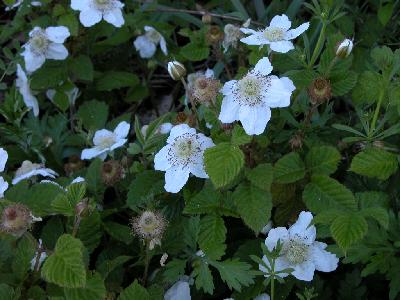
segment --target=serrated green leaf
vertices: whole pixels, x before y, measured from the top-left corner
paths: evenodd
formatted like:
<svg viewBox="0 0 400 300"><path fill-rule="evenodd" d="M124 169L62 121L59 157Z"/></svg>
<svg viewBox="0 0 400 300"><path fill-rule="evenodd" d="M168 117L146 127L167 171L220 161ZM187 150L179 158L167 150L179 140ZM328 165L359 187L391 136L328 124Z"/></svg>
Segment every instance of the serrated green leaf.
<svg viewBox="0 0 400 300"><path fill-rule="evenodd" d="M305 174L305 166L298 153L292 152L285 155L277 161L274 167L274 180L278 183L289 183L297 181L303 178Z"/></svg>
<svg viewBox="0 0 400 300"><path fill-rule="evenodd" d="M209 49L208 47L201 44L193 43L189 43L181 48L180 50L180 54L185 58L191 61L200 61L207 58L209 55Z"/></svg>
<svg viewBox="0 0 400 300"><path fill-rule="evenodd" d="M142 286L135 280L134 282L123 291L121 293L117 299L118 300L150 300L150 296L146 289Z"/></svg>
<svg viewBox="0 0 400 300"><path fill-rule="evenodd" d="M376 148L369 148L357 154L353 159L351 165L350 170L360 175L377 178L381 180L385 180L389 178L392 174L396 172L398 168L398 164L396 156L382 149Z"/></svg>
<svg viewBox="0 0 400 300"><path fill-rule="evenodd" d="M15 300L17 299L13 288L10 286L4 283L1 283L0 286L0 299L5 300Z"/></svg>
<svg viewBox="0 0 400 300"><path fill-rule="evenodd" d="M319 213L325 211L334 209L337 210L344 210L355 211L357 207L355 198L351 191L334 179L327 176L320 175L316 175L312 177L311 183L307 184L303 192L303 200L307 207L311 211L315 213Z"/></svg>
<svg viewBox="0 0 400 300"><path fill-rule="evenodd" d="M139 84L139 79L135 74L127 72L114 71L110 71L103 74L103 75L97 82L96 87L98 91L111 91L111 90L123 88L128 87L133 87Z"/></svg>
<svg viewBox="0 0 400 300"><path fill-rule="evenodd" d="M364 71L359 77L357 83L352 92L352 98L355 103L359 105L364 104L370 104L375 102L378 100L378 96L381 88L383 79L381 75L378 73L370 71Z"/></svg>
<svg viewBox="0 0 400 300"><path fill-rule="evenodd" d="M254 282L254 276L251 271L251 265L244 262L242 262L237 259L231 259L220 262L210 262L214 267L218 269L222 280L227 284L230 289L234 289L240 291L243 286L248 286Z"/></svg>
<svg viewBox="0 0 400 300"><path fill-rule="evenodd" d="M233 198L236 206L241 217L247 226L248 226L256 233L260 232L263 227L267 224L270 219L272 206L271 194L259 188L254 186L241 184L242 185L238 186L233 194Z"/></svg>
<svg viewBox="0 0 400 300"><path fill-rule="evenodd" d="M340 160L341 156L339 152L336 148L329 146L322 146L318 147L313 147L308 153L306 157L306 161L307 169L310 170L313 175L329 175L335 172L338 164Z"/></svg>
<svg viewBox="0 0 400 300"><path fill-rule="evenodd" d="M93 274L88 274L85 287L79 288L65 288L64 293L67 300L95 300L104 299L106 295L106 289L102 277L97 272Z"/></svg>
<svg viewBox="0 0 400 300"><path fill-rule="evenodd" d="M351 245L360 240L364 237L368 230L368 225L364 217L358 214L348 214L337 217L333 222L330 227L332 235L340 247L344 249L348 249Z"/></svg>
<svg viewBox="0 0 400 300"><path fill-rule="evenodd" d="M111 237L115 239L128 245L133 241L133 237L131 233L131 229L127 226L115 222L109 221L104 223L104 227L105 231L111 235Z"/></svg>
<svg viewBox="0 0 400 300"><path fill-rule="evenodd" d="M196 287L198 290L203 289L205 293L207 293L211 295L213 294L214 288L213 277L208 265L205 262L201 261L196 261L194 265L193 274L192 274L195 279L195 283Z"/></svg>
<svg viewBox="0 0 400 300"><path fill-rule="evenodd" d="M375 219L380 225L386 229L388 228L389 224L389 216L387 210L381 207L370 207L363 209L360 213L365 217L369 217Z"/></svg>
<svg viewBox="0 0 400 300"><path fill-rule="evenodd" d="M247 135L243 128L237 124L236 123L232 131L232 135L231 140L232 144L240 146L238 145L241 145L246 144L251 142L252 138L252 136Z"/></svg>
<svg viewBox="0 0 400 300"><path fill-rule="evenodd" d="M198 242L200 247L208 256L212 256L214 258L220 258L217 256L222 256L224 251L226 247L224 244L227 230L223 218L215 214L211 214L203 217L200 222L200 229Z"/></svg>
<svg viewBox="0 0 400 300"><path fill-rule="evenodd" d="M255 168L246 171L246 176L249 181L255 186L266 191L270 191L271 185L273 181L273 169L272 165L268 163L263 163L265 164L260 164L255 167Z"/></svg>
<svg viewBox="0 0 400 300"><path fill-rule="evenodd" d="M78 118L81 119L84 126L87 130L95 130L104 128L106 122L108 117L108 106L103 102L94 100L90 101L85 101L79 108L77 114Z"/></svg>
<svg viewBox="0 0 400 300"><path fill-rule="evenodd" d="M334 81L332 81L332 92L333 96L342 96L348 93L353 89L357 82L358 74L355 72L351 71L347 71L345 76L342 77Z"/></svg>
<svg viewBox="0 0 400 300"><path fill-rule="evenodd" d="M170 261L165 265L163 275L165 281L169 283L173 283L177 281L178 280L180 276L184 275L186 266L186 260L178 259L174 258L174 259Z"/></svg>
<svg viewBox="0 0 400 300"><path fill-rule="evenodd" d="M84 55L80 55L72 60L70 64L69 63L70 72L79 80L89 81L93 81L94 73L94 68L91 60L89 56Z"/></svg>
<svg viewBox="0 0 400 300"><path fill-rule="evenodd" d="M84 287L86 284L86 272L83 260L83 256L82 252L83 246L82 242L68 234L63 234L58 240L55 247L54 253L47 258L42 268L42 277L48 282L56 284L63 287L73 288Z"/></svg>
<svg viewBox="0 0 400 300"><path fill-rule="evenodd" d="M235 179L236 176L238 175L244 164L244 155L238 146L232 145L228 143L222 143L214 147L209 148L205 151L204 155L204 159L205 167L206 171L214 185L218 188L222 187L228 184Z"/></svg>

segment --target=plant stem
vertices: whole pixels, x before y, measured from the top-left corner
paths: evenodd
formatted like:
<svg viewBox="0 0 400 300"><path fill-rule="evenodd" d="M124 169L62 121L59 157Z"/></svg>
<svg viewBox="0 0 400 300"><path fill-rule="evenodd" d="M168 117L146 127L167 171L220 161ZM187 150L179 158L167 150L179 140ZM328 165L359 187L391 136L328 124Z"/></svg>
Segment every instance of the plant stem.
<svg viewBox="0 0 400 300"><path fill-rule="evenodd" d="M142 280L144 286L146 286L146 282L147 280L149 267L150 261L149 240L148 242L146 239L145 250L145 267Z"/></svg>
<svg viewBox="0 0 400 300"><path fill-rule="evenodd" d="M80 224L81 220L81 216L79 215L78 214L75 218L74 226L73 228L72 235L74 238L77 234Z"/></svg>
<svg viewBox="0 0 400 300"><path fill-rule="evenodd" d="M275 280L275 276L272 276L271 283L271 292L269 293L271 293L270 297L271 295L271 300L274 300L275 297L274 292L275 286L274 284Z"/></svg>
<svg viewBox="0 0 400 300"><path fill-rule="evenodd" d="M385 88L381 88L379 96L378 101L374 114L370 129L369 136L371 137L375 130L376 126L377 119L379 115L381 105L383 100Z"/></svg>
<svg viewBox="0 0 400 300"><path fill-rule="evenodd" d="M313 54L310 61L309 66L310 68L314 66L314 64L317 59L318 55L320 52L322 46L325 39L325 33L327 25L327 22L324 20L322 20L322 26L319 37L317 41L317 43L314 49Z"/></svg>

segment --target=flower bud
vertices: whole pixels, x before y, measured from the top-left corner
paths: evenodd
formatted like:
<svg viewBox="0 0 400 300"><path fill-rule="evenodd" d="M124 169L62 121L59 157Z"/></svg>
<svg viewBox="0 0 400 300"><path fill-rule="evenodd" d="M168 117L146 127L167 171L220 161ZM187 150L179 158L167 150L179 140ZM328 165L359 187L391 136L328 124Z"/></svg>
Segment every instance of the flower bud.
<svg viewBox="0 0 400 300"><path fill-rule="evenodd" d="M324 78L315 78L309 87L308 90L309 95L311 99L310 100L312 104L321 104L325 102L330 100L332 96L330 81Z"/></svg>
<svg viewBox="0 0 400 300"><path fill-rule="evenodd" d="M172 79L178 81L186 75L186 69L184 65L177 61L173 61L168 63L168 72Z"/></svg>
<svg viewBox="0 0 400 300"><path fill-rule="evenodd" d="M33 217L31 212L25 205L17 203L19 204L12 204L4 208L1 217L0 230L15 236L18 237L22 236L30 227L35 220L40 220Z"/></svg>
<svg viewBox="0 0 400 300"><path fill-rule="evenodd" d="M202 18L202 22L205 24L211 24L212 22L212 16L209 14L207 13L203 15Z"/></svg>
<svg viewBox="0 0 400 300"><path fill-rule="evenodd" d="M101 174L103 182L107 185L113 185L123 178L125 174L124 175L124 170L119 162L115 160L109 160L111 161L104 162L102 166Z"/></svg>
<svg viewBox="0 0 400 300"><path fill-rule="evenodd" d="M353 47L353 41L349 39L344 39L338 46L336 52L336 56L343 59L349 56L352 51Z"/></svg>

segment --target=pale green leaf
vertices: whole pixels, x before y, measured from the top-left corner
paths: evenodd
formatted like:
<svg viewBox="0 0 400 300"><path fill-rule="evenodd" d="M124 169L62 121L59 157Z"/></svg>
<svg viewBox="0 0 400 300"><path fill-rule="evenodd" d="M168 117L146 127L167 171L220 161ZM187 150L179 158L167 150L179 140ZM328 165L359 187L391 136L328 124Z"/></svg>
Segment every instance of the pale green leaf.
<svg viewBox="0 0 400 300"><path fill-rule="evenodd" d="M121 293L117 299L118 300L150 300L150 296L146 289L142 286L135 280L134 282L123 291Z"/></svg>
<svg viewBox="0 0 400 300"><path fill-rule="evenodd" d="M77 288L65 288L64 293L67 300L95 300L104 299L106 295L106 289L102 277L97 272L93 274L88 274L85 287Z"/></svg>
<svg viewBox="0 0 400 300"><path fill-rule="evenodd" d="M333 237L341 248L348 249L351 245L360 240L364 237L368 230L368 225L364 217L360 215L356 214L345 214L335 219L331 225L330 229Z"/></svg>

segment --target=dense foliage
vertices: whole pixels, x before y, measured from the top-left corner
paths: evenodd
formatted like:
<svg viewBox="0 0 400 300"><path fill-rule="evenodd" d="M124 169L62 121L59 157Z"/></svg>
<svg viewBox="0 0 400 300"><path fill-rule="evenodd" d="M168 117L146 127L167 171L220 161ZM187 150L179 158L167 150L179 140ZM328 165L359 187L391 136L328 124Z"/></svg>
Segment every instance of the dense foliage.
<svg viewBox="0 0 400 300"><path fill-rule="evenodd" d="M391 0L345 1L322 0L303 1L221 0L197 1L39 0L2 0L0 19L0 226L0 299L70 300L223 299L400 299L400 221L399 208L400 94L400 2Z"/></svg>

